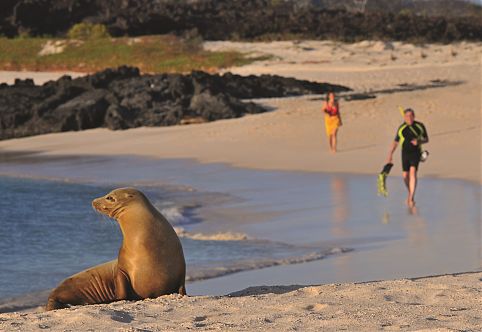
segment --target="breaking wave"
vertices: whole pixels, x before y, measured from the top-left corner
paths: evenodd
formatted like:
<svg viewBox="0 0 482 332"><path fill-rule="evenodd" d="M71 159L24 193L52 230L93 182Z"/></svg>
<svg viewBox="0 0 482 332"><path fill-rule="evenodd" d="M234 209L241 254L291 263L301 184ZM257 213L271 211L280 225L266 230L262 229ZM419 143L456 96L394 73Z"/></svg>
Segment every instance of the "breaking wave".
<svg viewBox="0 0 482 332"><path fill-rule="evenodd" d="M219 277L226 275L245 271L261 269L276 266L296 264L300 264L323 259L329 256L346 253L352 251L352 249L342 248L337 247L324 251L316 251L308 253L304 255L274 259L266 258L255 260L243 260L214 267L214 266L197 267L193 266L189 267L187 273L186 280L190 282Z"/></svg>

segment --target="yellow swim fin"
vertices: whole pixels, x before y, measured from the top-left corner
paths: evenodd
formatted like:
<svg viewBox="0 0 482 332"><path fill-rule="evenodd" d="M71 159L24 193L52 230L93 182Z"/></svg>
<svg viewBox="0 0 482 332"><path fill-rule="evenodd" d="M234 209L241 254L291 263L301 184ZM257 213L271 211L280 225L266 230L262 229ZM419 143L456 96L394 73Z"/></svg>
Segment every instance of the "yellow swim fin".
<svg viewBox="0 0 482 332"><path fill-rule="evenodd" d="M378 177L377 181L378 193L379 196L387 197L388 196L388 192L386 184L386 179L391 170L393 166L392 162L385 165L384 166Z"/></svg>
<svg viewBox="0 0 482 332"><path fill-rule="evenodd" d="M381 196L386 197L388 196L388 192L386 186L386 180L387 174L382 172L378 176L377 184L378 190L378 195Z"/></svg>

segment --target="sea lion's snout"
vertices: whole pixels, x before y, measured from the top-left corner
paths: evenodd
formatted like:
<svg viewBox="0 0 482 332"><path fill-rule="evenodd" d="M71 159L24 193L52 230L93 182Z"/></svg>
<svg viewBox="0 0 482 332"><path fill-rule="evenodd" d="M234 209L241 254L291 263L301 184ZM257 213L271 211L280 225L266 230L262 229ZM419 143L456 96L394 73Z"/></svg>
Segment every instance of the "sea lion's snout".
<svg viewBox="0 0 482 332"><path fill-rule="evenodd" d="M92 207L97 211L103 214L109 215L110 217L110 212L116 207L115 200L110 195L106 197L101 197L93 200L92 203Z"/></svg>
<svg viewBox="0 0 482 332"><path fill-rule="evenodd" d="M136 189L132 188L120 188L112 191L108 194L102 197L94 199L92 202L92 207L97 211L102 214L106 215L113 218L128 205L133 201L144 198L143 194Z"/></svg>
<svg viewBox="0 0 482 332"><path fill-rule="evenodd" d="M102 198L97 198L92 201L92 205L93 209L101 213L105 213L105 206L103 206L102 202Z"/></svg>
<svg viewBox="0 0 482 332"><path fill-rule="evenodd" d="M95 199L92 202L92 206L95 210L99 211L100 207L100 205L99 198Z"/></svg>

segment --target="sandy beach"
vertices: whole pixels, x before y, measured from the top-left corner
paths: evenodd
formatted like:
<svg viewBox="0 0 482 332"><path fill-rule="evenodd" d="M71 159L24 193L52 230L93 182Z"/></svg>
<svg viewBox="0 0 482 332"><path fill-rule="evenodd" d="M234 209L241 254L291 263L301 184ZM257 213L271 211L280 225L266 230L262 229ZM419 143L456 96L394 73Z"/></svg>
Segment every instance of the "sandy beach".
<svg viewBox="0 0 482 332"><path fill-rule="evenodd" d="M385 162L389 146L402 120L398 110L399 106L414 108L418 121L425 123L430 136L430 159L421 166L420 176L430 178L457 179L476 184L480 198L481 170L482 60L480 43L461 43L450 45L415 45L399 43L366 42L347 44L322 41L260 43L206 42L205 47L211 50L237 50L257 56L272 55L269 60L226 70L245 75L268 73L348 86L356 93L373 94L376 98L360 100L341 100L341 111L344 124L339 133L339 152L335 155L329 153L321 109L322 96L311 96L258 100L273 112L202 124L159 128L140 128L123 131L102 129L54 134L0 141L0 152L4 155L22 153L43 157L110 157L129 156L146 157L154 160L173 159L193 159L203 164L222 163L249 169L318 173L376 175ZM125 302L63 310L50 313L13 313L0 315L0 330L13 331L37 330L60 331L69 330L170 331L191 329L210 330L328 330L372 331L378 330L439 331L478 330L482 323L481 272L413 279L363 283L332 284L308 287L284 285L251 288L226 296L167 297L132 303ZM0 72L0 82L11 83L17 74ZM397 150L393 174L398 177L402 170ZM50 74L42 74L38 80L46 80ZM442 82L435 88L432 82Z"/></svg>
<svg viewBox="0 0 482 332"><path fill-rule="evenodd" d="M242 167L288 170L376 174L384 163L389 146L401 121L398 106L414 108L418 120L426 124L431 140L427 148L431 154L430 162L423 164L421 175L480 181L481 121L481 45L464 43L444 46L427 45L422 48L410 44L370 42L349 45L327 42L287 42L246 44L226 42L207 43L207 49L234 49L259 55L271 52L275 56L272 60L231 69L234 73L247 74L269 73L345 85L361 93L367 93L393 89L391 93L378 93L375 99L341 102L341 109L344 125L339 132L339 154L332 156L328 151L322 114L320 113L321 97L314 96L265 100L257 101L277 111L254 116L199 125L192 125L163 128L141 128L125 131L111 131L103 129L47 135L2 141L0 147L2 151L39 152L45 155L136 155L159 158L193 158L205 163L222 162ZM425 86L434 80L446 81L449 86L425 89L419 88L408 92L396 91L405 85ZM396 159L394 174L400 172L400 162ZM11 81L11 76L3 74L1 80ZM390 60L392 54L397 60Z"/></svg>
<svg viewBox="0 0 482 332"><path fill-rule="evenodd" d="M0 329L7 331L31 331L36 330L59 331L71 330L82 331L94 330L137 331L231 330L250 331L261 329L265 331L399 331L445 331L478 330L482 322L482 307L480 301L482 272L411 280L386 281L358 284L336 284L308 287L293 286L255 287L222 297L180 297L175 295L137 302L119 302L107 305L98 305L45 313L20 313L4 314L0 316Z"/></svg>

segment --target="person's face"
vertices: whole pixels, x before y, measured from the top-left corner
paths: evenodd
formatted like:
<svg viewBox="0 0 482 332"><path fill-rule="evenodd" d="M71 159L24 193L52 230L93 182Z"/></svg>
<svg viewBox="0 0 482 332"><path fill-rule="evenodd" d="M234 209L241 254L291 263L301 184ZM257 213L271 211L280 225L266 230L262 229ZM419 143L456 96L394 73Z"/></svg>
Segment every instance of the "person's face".
<svg viewBox="0 0 482 332"><path fill-rule="evenodd" d="M330 103L334 102L335 98L335 95L332 93L330 93L328 97L329 97L329 101Z"/></svg>
<svg viewBox="0 0 482 332"><path fill-rule="evenodd" d="M414 121L415 117L413 112L408 112L404 114L404 119L405 121L408 125L412 125Z"/></svg>

